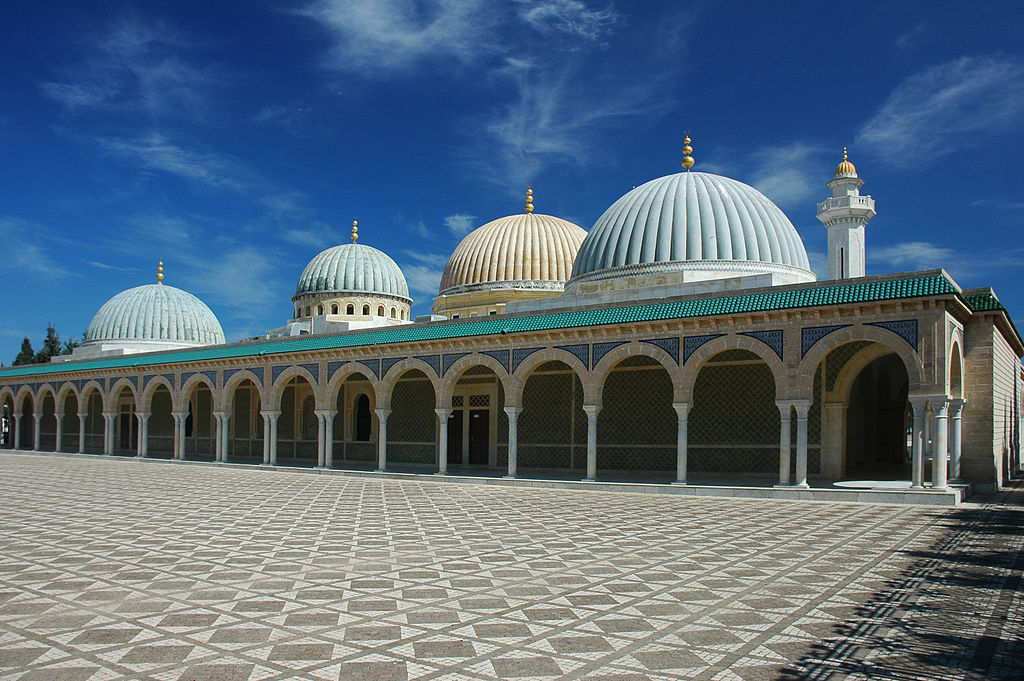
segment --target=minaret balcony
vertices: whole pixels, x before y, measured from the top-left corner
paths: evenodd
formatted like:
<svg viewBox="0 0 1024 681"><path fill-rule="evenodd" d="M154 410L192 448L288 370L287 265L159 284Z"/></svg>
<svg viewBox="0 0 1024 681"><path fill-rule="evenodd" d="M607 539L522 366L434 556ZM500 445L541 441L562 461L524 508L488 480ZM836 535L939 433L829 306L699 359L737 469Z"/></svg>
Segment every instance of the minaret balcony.
<svg viewBox="0 0 1024 681"><path fill-rule="evenodd" d="M858 215L863 211L870 211L872 215L875 213L875 202L873 198L869 196L848 196L842 196L829 198L817 204L817 212L820 214L827 212L838 210L851 210Z"/></svg>

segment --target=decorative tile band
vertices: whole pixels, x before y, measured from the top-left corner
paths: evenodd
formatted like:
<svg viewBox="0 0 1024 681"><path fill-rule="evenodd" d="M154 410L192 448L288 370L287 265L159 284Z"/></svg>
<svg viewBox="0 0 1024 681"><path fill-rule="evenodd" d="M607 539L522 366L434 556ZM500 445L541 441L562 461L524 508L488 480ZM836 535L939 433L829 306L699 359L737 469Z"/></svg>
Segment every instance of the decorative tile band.
<svg viewBox="0 0 1024 681"><path fill-rule="evenodd" d="M762 342L772 349L781 360L783 356L783 349L784 335L782 330L767 330L769 331L746 332L738 334L753 338Z"/></svg>
<svg viewBox="0 0 1024 681"><path fill-rule="evenodd" d="M683 363L687 362L693 354L703 345L725 335L726 334L711 334L709 335L689 336L683 338Z"/></svg>
<svg viewBox="0 0 1024 681"><path fill-rule="evenodd" d="M556 348L570 353L579 359L585 367L588 367L590 363L590 348L589 344L572 344L574 345L556 346Z"/></svg>
<svg viewBox="0 0 1024 681"><path fill-rule="evenodd" d="M679 337L668 337L670 338L648 339L641 341L642 342L650 344L665 350L673 359L678 366L679 362Z"/></svg>
<svg viewBox="0 0 1024 681"><path fill-rule="evenodd" d="M515 372L519 365L530 355L543 349L539 347L533 348L517 348L512 350L512 372Z"/></svg>
<svg viewBox="0 0 1024 681"><path fill-rule="evenodd" d="M442 358L443 374L447 374L452 365L460 359L470 354L465 352L459 353L448 353L443 355Z"/></svg>
<svg viewBox="0 0 1024 681"><path fill-rule="evenodd" d="M504 368L507 373L510 373L510 350L494 350L492 351L484 351L482 354L489 356L497 360Z"/></svg>
<svg viewBox="0 0 1024 681"><path fill-rule="evenodd" d="M592 350L591 369L609 352L617 347L618 347L627 343L627 341L616 341L612 342L593 343Z"/></svg>
<svg viewBox="0 0 1024 681"><path fill-rule="evenodd" d="M441 362L440 355L429 355L427 356L416 356L415 358L423 361L433 368L436 376L441 377Z"/></svg>
<svg viewBox="0 0 1024 681"><path fill-rule="evenodd" d="M915 319L907 320L870 323L869 325L886 329L896 334L902 338L917 352L918 350L918 321Z"/></svg>
<svg viewBox="0 0 1024 681"><path fill-rule="evenodd" d="M801 358L803 358L814 344L832 332L851 326L847 324L843 325L822 326L814 327L806 327L801 329Z"/></svg>

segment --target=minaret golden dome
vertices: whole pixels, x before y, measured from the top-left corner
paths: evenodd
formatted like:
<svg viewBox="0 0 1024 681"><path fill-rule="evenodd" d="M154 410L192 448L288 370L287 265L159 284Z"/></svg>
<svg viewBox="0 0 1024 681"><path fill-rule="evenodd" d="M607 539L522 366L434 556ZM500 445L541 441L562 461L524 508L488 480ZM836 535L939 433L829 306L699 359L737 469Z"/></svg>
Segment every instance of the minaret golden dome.
<svg viewBox="0 0 1024 681"><path fill-rule="evenodd" d="M692 156L693 149L690 145L692 140L689 136L689 131L686 131L684 139L684 145L682 150L684 155L681 164L688 172L692 168L695 162Z"/></svg>
<svg viewBox="0 0 1024 681"><path fill-rule="evenodd" d="M534 211L533 196L532 185L528 185L525 208L526 213L530 214Z"/></svg>
<svg viewBox="0 0 1024 681"><path fill-rule="evenodd" d="M856 175L856 167L848 160L847 149L844 145L843 154L843 160L837 165L835 173L837 177L841 175Z"/></svg>
<svg viewBox="0 0 1024 681"><path fill-rule="evenodd" d="M161 260L158 264L158 269L156 277L157 279L157 283L162 285L164 277L163 270L163 261Z"/></svg>
<svg viewBox="0 0 1024 681"><path fill-rule="evenodd" d="M352 243L356 243L358 239L358 224L357 220L353 220L352 226L352 230L351 235Z"/></svg>

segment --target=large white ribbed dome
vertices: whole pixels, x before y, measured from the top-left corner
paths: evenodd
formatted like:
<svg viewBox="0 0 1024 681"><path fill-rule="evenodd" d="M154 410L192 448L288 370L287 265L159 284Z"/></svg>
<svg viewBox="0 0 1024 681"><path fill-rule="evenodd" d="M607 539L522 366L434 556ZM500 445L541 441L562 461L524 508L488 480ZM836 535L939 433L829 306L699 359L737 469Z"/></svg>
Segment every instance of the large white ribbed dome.
<svg viewBox="0 0 1024 681"><path fill-rule="evenodd" d="M411 301L407 282L398 265L388 255L377 249L363 244L350 243L329 248L316 255L303 270L297 284L295 296L316 293L352 293L356 292L397 297Z"/></svg>
<svg viewBox="0 0 1024 681"><path fill-rule="evenodd" d="M530 212L499 218L476 229L466 236L453 252L443 273L440 286L440 295L447 295L478 290L524 288L561 290L570 275L577 252L587 233L577 225L557 217Z"/></svg>
<svg viewBox="0 0 1024 681"><path fill-rule="evenodd" d="M107 301L95 315L86 332L85 343L134 342L157 342L161 346L184 347L225 343L225 337L221 325L209 307L189 292L160 283L140 286L119 293Z"/></svg>
<svg viewBox="0 0 1024 681"><path fill-rule="evenodd" d="M578 252L571 279L598 279L670 271L701 271L707 278L763 273L781 273L806 281L814 280L803 243L792 223L776 205L756 189L733 179L701 172L684 172L652 180L622 196L598 219Z"/></svg>

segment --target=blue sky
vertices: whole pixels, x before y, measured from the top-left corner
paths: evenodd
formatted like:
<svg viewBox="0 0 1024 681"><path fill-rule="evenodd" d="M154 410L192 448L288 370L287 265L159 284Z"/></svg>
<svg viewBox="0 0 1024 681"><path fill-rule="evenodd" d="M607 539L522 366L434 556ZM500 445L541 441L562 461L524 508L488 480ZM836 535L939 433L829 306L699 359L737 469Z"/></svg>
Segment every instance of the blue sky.
<svg viewBox="0 0 1024 681"><path fill-rule="evenodd" d="M1019 3L869 2L592 2L585 0L321 0L277 3L221 1L211 3L34 2L9 4L0 27L0 238L4 253L0 359L9 365L26 335L38 350L48 321L64 336L82 334L101 303L123 289L155 281L156 262L164 259L167 281L206 300L233 341L283 324L301 269L319 250L347 241L352 218L360 222L360 241L388 252L405 270L418 314L427 312L446 259L465 232L495 218L521 211L526 183L534 184L537 212L553 214L589 228L610 204L634 185L679 170L682 131L691 129L697 168L754 184L783 208L801 234L820 275L826 235L814 212L845 144L880 213L867 227L869 274L945 266L963 287L991 285L1018 321L1024 318L1021 284L1024 168L1019 150L1024 122L1024 11Z"/></svg>

